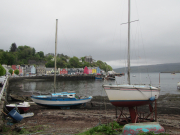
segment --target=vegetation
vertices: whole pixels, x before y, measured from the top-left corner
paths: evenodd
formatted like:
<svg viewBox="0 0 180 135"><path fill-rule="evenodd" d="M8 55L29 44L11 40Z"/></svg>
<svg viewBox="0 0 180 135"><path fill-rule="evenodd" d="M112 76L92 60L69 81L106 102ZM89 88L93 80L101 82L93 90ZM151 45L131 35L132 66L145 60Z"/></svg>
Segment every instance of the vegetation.
<svg viewBox="0 0 180 135"><path fill-rule="evenodd" d="M19 75L19 70L17 69L13 72L17 75Z"/></svg>
<svg viewBox="0 0 180 135"><path fill-rule="evenodd" d="M1 134L12 135L23 135L21 134L26 135L34 133L36 134L39 133L43 133L43 132L45 129L45 127L41 125L36 126L29 128L16 128L16 126L6 126L8 125L4 126L6 125L2 126L2 132L1 130L0 134L3 133ZM16 125L15 122L14 125Z"/></svg>
<svg viewBox="0 0 180 135"><path fill-rule="evenodd" d="M13 65L17 65L28 64L28 60L42 61L46 61L45 67L54 67L54 57L50 55L48 56L44 56L44 51L36 52L35 48L31 48L31 47L25 45L23 46L19 46L17 47L16 43L12 43L10 47L9 53L8 51L0 50L0 64ZM106 63L99 60L96 62L91 63L85 62L85 57L81 57L82 62L79 62L79 58L75 57L75 56L71 58L69 56L62 54L60 55L58 55L56 59L57 64L57 68L84 68L85 66L90 67L98 67L106 71L111 71L112 69L112 67Z"/></svg>
<svg viewBox="0 0 180 135"><path fill-rule="evenodd" d="M107 135L120 134L120 128L121 130L123 126L118 124L118 123L114 121L114 122L108 124L104 124L94 127L89 130L79 134L77 135Z"/></svg>
<svg viewBox="0 0 180 135"><path fill-rule="evenodd" d="M2 76L6 74L6 71L2 65L0 63L0 76Z"/></svg>
<svg viewBox="0 0 180 135"><path fill-rule="evenodd" d="M13 70L11 69L10 68L9 73L11 73L11 76L13 74Z"/></svg>
<svg viewBox="0 0 180 135"><path fill-rule="evenodd" d="M79 135L117 135L121 134L123 126L118 124L118 123L114 121L114 122L107 124L103 124L92 128L87 131L86 131L82 133L76 134ZM146 132L140 131L138 135L168 135L170 134L162 133L156 134L153 132Z"/></svg>

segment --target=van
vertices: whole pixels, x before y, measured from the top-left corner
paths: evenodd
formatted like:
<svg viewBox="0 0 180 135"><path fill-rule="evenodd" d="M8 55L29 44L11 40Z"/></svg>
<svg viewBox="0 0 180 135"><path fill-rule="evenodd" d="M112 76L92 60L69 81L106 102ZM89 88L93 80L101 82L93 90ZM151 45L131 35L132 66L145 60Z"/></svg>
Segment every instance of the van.
<svg viewBox="0 0 180 135"><path fill-rule="evenodd" d="M2 87L4 85L6 78L5 76L0 76L0 86Z"/></svg>

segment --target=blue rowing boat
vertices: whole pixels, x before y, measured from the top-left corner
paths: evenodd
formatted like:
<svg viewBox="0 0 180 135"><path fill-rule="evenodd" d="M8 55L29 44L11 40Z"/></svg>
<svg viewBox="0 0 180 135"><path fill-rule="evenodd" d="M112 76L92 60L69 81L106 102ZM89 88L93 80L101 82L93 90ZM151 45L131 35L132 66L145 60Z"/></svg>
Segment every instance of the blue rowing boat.
<svg viewBox="0 0 180 135"><path fill-rule="evenodd" d="M39 105L44 106L52 106L56 107L54 106L65 107L76 106L84 104L86 104L86 103L91 101L92 97L93 96L85 97L78 97L75 92L70 91L70 92L53 93L52 93L49 95L32 95L31 97L34 102Z"/></svg>

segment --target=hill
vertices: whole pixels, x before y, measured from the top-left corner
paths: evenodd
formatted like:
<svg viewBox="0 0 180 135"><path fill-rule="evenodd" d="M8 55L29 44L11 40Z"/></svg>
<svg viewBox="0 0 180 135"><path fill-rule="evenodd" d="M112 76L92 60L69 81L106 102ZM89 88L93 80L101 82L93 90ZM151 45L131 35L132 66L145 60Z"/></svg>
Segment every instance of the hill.
<svg viewBox="0 0 180 135"><path fill-rule="evenodd" d="M167 63L165 64L150 65L144 66L135 66L131 67L131 72L133 73L142 72L140 73L151 72L171 72L169 73L174 72L180 72L180 63ZM118 69L113 69L115 72L120 73L127 71L127 67L125 71L125 68L116 68Z"/></svg>

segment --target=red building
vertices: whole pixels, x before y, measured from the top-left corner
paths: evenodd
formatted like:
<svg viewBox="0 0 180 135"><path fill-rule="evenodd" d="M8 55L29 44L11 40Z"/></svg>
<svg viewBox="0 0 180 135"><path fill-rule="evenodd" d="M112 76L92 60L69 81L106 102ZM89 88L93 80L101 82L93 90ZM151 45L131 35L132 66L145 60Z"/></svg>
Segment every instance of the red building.
<svg viewBox="0 0 180 135"><path fill-rule="evenodd" d="M11 69L12 68L14 70L16 70L16 68L17 70L16 65L12 65Z"/></svg>
<svg viewBox="0 0 180 135"><path fill-rule="evenodd" d="M89 70L86 66L84 69L84 74L89 74Z"/></svg>
<svg viewBox="0 0 180 135"><path fill-rule="evenodd" d="M68 74L68 71L65 69L60 69L60 74Z"/></svg>

